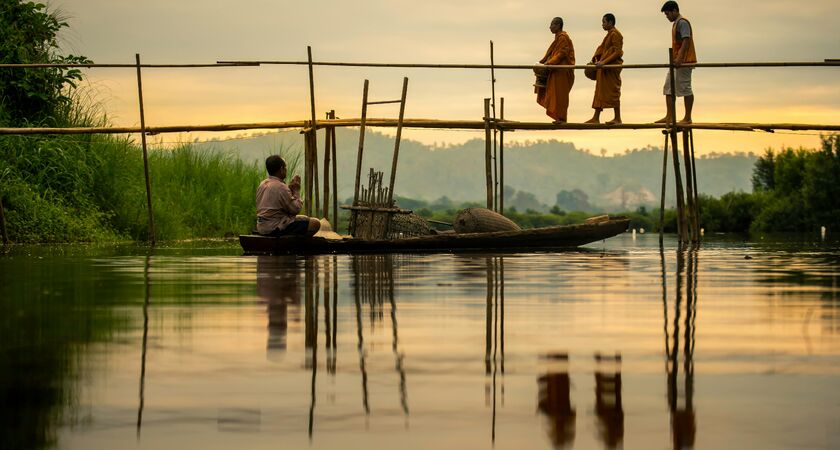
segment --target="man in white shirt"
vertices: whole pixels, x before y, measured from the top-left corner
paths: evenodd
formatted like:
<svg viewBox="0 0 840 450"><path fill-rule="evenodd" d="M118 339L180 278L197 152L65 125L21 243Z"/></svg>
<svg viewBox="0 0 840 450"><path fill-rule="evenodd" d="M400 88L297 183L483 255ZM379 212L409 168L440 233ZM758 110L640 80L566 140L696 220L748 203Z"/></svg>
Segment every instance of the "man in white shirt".
<svg viewBox="0 0 840 450"><path fill-rule="evenodd" d="M257 220L257 232L262 235L278 236L296 235L301 236L312 236L317 233L320 227L320 222L316 219L305 216L299 215L302 205L302 201L300 197L300 177L295 175L289 184L285 183L287 172L286 162L278 155L271 155L266 160L266 169L269 176L257 187L256 198Z"/></svg>

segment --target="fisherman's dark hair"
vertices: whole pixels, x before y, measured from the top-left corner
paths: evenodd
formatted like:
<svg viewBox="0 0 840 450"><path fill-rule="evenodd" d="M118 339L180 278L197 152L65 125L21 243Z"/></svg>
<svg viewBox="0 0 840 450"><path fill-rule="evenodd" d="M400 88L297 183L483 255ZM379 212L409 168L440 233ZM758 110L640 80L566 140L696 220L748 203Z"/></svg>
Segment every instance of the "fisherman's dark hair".
<svg viewBox="0 0 840 450"><path fill-rule="evenodd" d="M560 17L554 17L551 22L551 24L559 23L560 28L562 30L564 26L564 22L562 18Z"/></svg>
<svg viewBox="0 0 840 450"><path fill-rule="evenodd" d="M670 12L672 11L679 12L679 7L677 2L672 0L670 0L665 2L661 9L661 12Z"/></svg>
<svg viewBox="0 0 840 450"><path fill-rule="evenodd" d="M267 173L272 176L276 174L276 173L286 167L286 162L281 156L277 155L271 155L266 159L265 164Z"/></svg>
<svg viewBox="0 0 840 450"><path fill-rule="evenodd" d="M615 16L611 13L608 13L603 16L604 20L605 19L611 24L614 26L616 24L616 20Z"/></svg>

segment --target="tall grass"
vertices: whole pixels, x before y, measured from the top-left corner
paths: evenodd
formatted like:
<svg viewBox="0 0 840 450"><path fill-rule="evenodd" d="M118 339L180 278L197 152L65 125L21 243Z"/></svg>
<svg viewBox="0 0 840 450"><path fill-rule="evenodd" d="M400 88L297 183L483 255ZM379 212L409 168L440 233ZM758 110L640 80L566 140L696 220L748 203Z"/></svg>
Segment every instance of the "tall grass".
<svg viewBox="0 0 840 450"><path fill-rule="evenodd" d="M128 138L103 135L70 135L66 136L0 136L0 196L5 207L10 238L16 242L64 242L144 239L148 237L148 221L141 149ZM265 176L264 168L241 161L235 154L212 150L199 150L187 143L170 149L152 150L149 155L150 174L157 240L172 240L202 237L220 237L245 233L253 228L255 221L254 195L257 185ZM64 112L64 123L79 126L102 126L107 120L93 108L77 104ZM299 155L284 149L266 149L266 153L281 151L294 169L299 163Z"/></svg>

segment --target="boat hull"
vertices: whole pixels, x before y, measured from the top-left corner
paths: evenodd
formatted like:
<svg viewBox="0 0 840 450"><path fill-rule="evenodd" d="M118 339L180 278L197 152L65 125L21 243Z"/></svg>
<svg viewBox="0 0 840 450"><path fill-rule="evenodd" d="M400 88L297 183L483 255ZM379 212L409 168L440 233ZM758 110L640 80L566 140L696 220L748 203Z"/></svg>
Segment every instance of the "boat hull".
<svg viewBox="0 0 840 450"><path fill-rule="evenodd" d="M327 239L319 237L304 238L300 237L274 237L255 235L240 235L240 243L246 255L267 254L299 254L423 252L486 251L502 249L513 250L538 250L572 248L609 238L626 231L629 225L629 218L615 218L601 223L547 227L527 230L461 234L451 233L396 239L370 240L350 238L342 239Z"/></svg>

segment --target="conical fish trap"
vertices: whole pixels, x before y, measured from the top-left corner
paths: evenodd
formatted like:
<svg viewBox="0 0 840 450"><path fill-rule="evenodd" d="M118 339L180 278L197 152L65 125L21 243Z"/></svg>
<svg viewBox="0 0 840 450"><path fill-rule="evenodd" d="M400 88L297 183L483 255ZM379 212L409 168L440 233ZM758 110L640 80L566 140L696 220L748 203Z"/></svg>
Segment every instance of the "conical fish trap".
<svg viewBox="0 0 840 450"><path fill-rule="evenodd" d="M458 212L455 219L453 226L456 233L471 233L484 232L507 231L518 231L522 228L509 219L495 212L485 208L468 208Z"/></svg>

